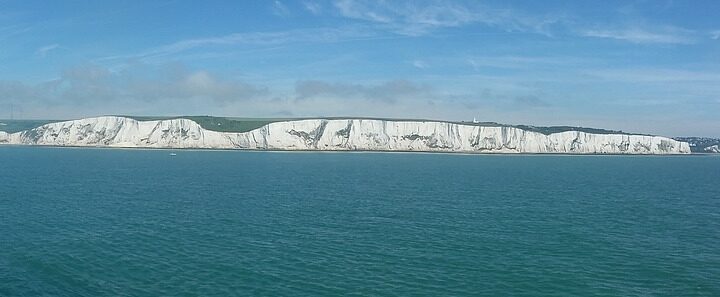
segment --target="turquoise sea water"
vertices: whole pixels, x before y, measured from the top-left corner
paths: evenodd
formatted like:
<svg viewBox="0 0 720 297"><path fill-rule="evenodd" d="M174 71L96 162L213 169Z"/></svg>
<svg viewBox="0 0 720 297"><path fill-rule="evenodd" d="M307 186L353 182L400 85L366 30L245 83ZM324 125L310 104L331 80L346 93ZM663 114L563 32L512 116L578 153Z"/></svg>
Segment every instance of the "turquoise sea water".
<svg viewBox="0 0 720 297"><path fill-rule="evenodd" d="M510 156L366 153L287 153L207 151L178 151L176 157L163 150L66 149L52 148L0 147L0 296L342 296L346 295L407 296L720 296L720 157L700 156L647 157L605 156Z"/></svg>

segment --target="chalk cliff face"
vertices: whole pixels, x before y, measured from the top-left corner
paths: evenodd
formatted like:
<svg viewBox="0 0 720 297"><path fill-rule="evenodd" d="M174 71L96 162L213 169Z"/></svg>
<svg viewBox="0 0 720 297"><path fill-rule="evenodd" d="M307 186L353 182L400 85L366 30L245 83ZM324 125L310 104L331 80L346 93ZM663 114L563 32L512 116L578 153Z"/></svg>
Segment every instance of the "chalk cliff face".
<svg viewBox="0 0 720 297"><path fill-rule="evenodd" d="M691 153L688 143L657 136L610 134L596 134L572 131L547 135L511 127L493 127L429 121L403 121L356 119L336 120L316 119L276 122L248 132L240 133L226 133L207 130L191 120L179 119L152 121L139 121L127 118L107 116L48 124L31 130L10 134L0 132L0 143L13 144L62 146L97 146L143 148L203 148L236 149L301 150L360 150L492 153L544 153L611 154L680 154Z"/></svg>
<svg viewBox="0 0 720 297"><path fill-rule="evenodd" d="M713 153L720 153L720 145L714 145L704 148L705 153L706 152Z"/></svg>

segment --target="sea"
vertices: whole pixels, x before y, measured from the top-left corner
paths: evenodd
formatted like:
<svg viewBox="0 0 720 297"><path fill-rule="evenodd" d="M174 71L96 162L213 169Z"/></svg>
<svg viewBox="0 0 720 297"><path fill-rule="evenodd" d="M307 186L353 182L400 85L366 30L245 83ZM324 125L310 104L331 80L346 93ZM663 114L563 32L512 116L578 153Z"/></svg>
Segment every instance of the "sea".
<svg viewBox="0 0 720 297"><path fill-rule="evenodd" d="M418 153L290 152L96 149L0 146L0 296L720 296L720 157L707 155L675 156L480 155Z"/></svg>

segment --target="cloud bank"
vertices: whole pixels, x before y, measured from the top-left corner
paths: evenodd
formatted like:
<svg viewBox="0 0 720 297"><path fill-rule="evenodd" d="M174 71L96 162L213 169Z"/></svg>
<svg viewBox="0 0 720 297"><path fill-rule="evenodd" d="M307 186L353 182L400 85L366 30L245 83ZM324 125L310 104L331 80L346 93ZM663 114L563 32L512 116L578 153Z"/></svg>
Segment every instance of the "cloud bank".
<svg viewBox="0 0 720 297"><path fill-rule="evenodd" d="M89 64L66 70L56 79L32 85L16 81L0 81L0 106L11 104L23 107L28 116L41 116L46 109L71 110L77 110L79 114L101 113L112 113L116 109L122 111L155 112L164 106L170 110L178 110L174 107L193 107L197 102L221 108L236 102L246 102L267 96L269 92L267 88L235 80L220 79L206 71L190 71L179 65L167 65L160 67L144 65L135 65L116 72L94 64ZM55 116L64 116L61 111Z"/></svg>

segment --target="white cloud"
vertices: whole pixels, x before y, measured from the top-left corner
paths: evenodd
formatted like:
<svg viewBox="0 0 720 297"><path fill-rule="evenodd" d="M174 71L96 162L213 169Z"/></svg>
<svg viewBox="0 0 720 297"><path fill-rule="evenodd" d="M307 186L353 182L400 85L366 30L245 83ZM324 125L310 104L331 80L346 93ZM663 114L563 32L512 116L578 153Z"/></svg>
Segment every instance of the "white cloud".
<svg viewBox="0 0 720 297"><path fill-rule="evenodd" d="M510 9L498 9L486 7L476 3L464 4L448 1L393 1L351 0L336 0L334 5L340 15L344 17L378 24L395 33L412 36L424 35L437 29L464 26L474 24L482 24L499 28L506 31L524 31L547 34L546 27L561 21L562 17L556 16L543 16L533 17L527 16Z"/></svg>
<svg viewBox="0 0 720 297"><path fill-rule="evenodd" d="M605 69L590 71L586 73L592 76L608 81L633 82L658 83L687 82L712 83L720 86L720 72L711 72L691 71L671 69L660 69L650 68L648 69Z"/></svg>
<svg viewBox="0 0 720 297"><path fill-rule="evenodd" d="M472 56L466 60L468 65L477 71L485 67L492 68L515 69L520 69L543 66L550 66L554 67L558 66L585 63L591 60L584 58L586 59L581 59L565 56L561 57L543 56Z"/></svg>
<svg viewBox="0 0 720 297"><path fill-rule="evenodd" d="M0 40L3 40L20 35L27 32L31 30L32 27L30 26L11 25L11 26L0 27Z"/></svg>
<svg viewBox="0 0 720 297"><path fill-rule="evenodd" d="M342 16L350 18L383 23L390 23L393 19L389 16L384 15L383 13L375 10L371 3L365 3L360 1L348 0L339 0L334 3L336 8L337 8Z"/></svg>
<svg viewBox="0 0 720 297"><path fill-rule="evenodd" d="M720 30L716 30L711 32L710 31L710 35L711 39L717 40L720 39Z"/></svg>
<svg viewBox="0 0 720 297"><path fill-rule="evenodd" d="M266 88L241 81L219 78L205 71L189 71L183 67L176 67L172 65L161 67L153 67L146 65L138 65L119 71L111 71L106 68L95 65L86 65L65 70L58 79L34 85L11 81L0 81L0 103L16 102L28 106L47 109L69 107L73 107L83 111L96 110L100 113L114 113L113 108L123 109L126 105L149 106L158 109L170 103L190 110L188 104L195 101L200 101L207 105L221 107L234 102L246 102L265 97L269 92Z"/></svg>
<svg viewBox="0 0 720 297"><path fill-rule="evenodd" d="M429 66L425 61L419 60L413 60L412 63L413 67L420 69L425 69L429 67Z"/></svg>
<svg viewBox="0 0 720 297"><path fill-rule="evenodd" d="M320 15L322 12L322 6L320 3L312 1L304 1L303 3L303 7L308 11L314 15Z"/></svg>
<svg viewBox="0 0 720 297"><path fill-rule="evenodd" d="M476 2L436 1L419 0L415 1L353 0L335 0L334 6L338 14L343 17L373 24L382 29L398 34L413 36L421 36L443 28L459 27L479 24L498 29L507 33L518 32L526 32L554 36L554 31L573 30L565 26L571 23L578 24L578 19L561 13L528 15L512 8L495 8ZM696 42L698 37L695 31L673 26L655 25L657 26L642 26L581 29L575 33L587 37L614 39L637 43L691 44ZM716 39L720 33L713 32L711 36Z"/></svg>
<svg viewBox="0 0 720 297"><path fill-rule="evenodd" d="M284 31L257 32L237 33L214 37L187 39L149 49L134 55L111 56L98 59L95 61L121 60L125 59L138 58L143 59L161 57L175 54L200 48L244 45L263 46L275 46L299 42L322 43L329 43L377 37L377 32L358 26L347 26L349 27L329 28L320 28L300 29Z"/></svg>
<svg viewBox="0 0 720 297"><path fill-rule="evenodd" d="M273 3L272 10L275 15L283 17L289 16L291 14L290 11L287 6L280 1L278 0L274 0Z"/></svg>
<svg viewBox="0 0 720 297"><path fill-rule="evenodd" d="M59 48L60 47L59 44L52 44L50 45L44 46L36 50L35 54L41 57L41 58L45 58L50 52Z"/></svg>
<svg viewBox="0 0 720 297"><path fill-rule="evenodd" d="M677 44L691 44L696 42L693 31L681 28L665 26L657 29L647 29L638 27L634 27L619 29L600 29L588 30L581 32L581 35L588 37L601 38L606 38L626 41L636 43L654 43Z"/></svg>
<svg viewBox="0 0 720 297"><path fill-rule="evenodd" d="M419 84L404 80L394 80L375 85L371 85L339 82L331 82L312 80L310 81L298 81L295 87L295 91L297 99L302 100L322 98L326 99L341 100L359 100L380 101L388 103L392 103L400 100L411 99L427 99L432 98L435 94L431 87L423 84Z"/></svg>

